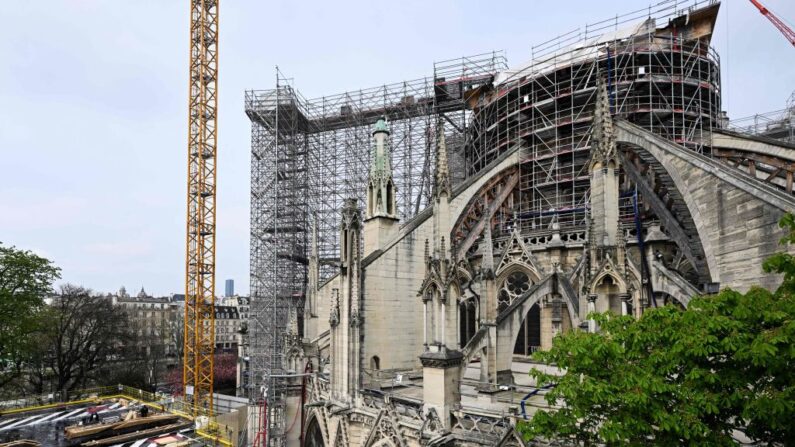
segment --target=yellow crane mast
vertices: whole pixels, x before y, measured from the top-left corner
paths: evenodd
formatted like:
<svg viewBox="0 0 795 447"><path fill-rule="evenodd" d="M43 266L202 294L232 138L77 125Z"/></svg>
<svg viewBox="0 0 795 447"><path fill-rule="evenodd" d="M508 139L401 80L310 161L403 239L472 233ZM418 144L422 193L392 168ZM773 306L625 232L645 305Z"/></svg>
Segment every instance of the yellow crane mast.
<svg viewBox="0 0 795 447"><path fill-rule="evenodd" d="M218 29L218 0L190 0L191 7L190 32L190 76L188 130L188 151L186 278L184 338L183 379L186 395L193 403L193 413L212 412L213 402L214 310L215 274L216 191L217 119Z"/></svg>

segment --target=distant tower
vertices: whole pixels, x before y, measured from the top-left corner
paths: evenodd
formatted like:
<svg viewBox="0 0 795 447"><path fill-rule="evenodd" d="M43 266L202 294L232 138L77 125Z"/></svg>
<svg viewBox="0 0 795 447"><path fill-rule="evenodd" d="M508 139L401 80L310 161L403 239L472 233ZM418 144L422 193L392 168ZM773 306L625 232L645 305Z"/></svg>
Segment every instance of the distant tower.
<svg viewBox="0 0 795 447"><path fill-rule="evenodd" d="M225 297L230 297L234 296L234 280L232 279L227 279L225 282Z"/></svg>
<svg viewBox="0 0 795 447"><path fill-rule="evenodd" d="M398 220L396 206L396 190L393 180L389 142L389 136L390 132L385 119L379 119L374 127L373 134L374 140L367 192L367 199L364 229L364 257L381 247L398 232Z"/></svg>

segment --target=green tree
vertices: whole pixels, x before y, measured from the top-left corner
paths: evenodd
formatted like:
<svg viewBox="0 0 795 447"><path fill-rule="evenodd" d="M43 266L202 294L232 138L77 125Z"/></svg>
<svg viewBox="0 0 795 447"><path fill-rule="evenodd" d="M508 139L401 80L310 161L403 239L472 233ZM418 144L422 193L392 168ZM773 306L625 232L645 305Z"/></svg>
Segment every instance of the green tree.
<svg viewBox="0 0 795 447"><path fill-rule="evenodd" d="M60 277L60 269L54 266L52 262L31 252L0 245L0 390L22 374L23 366L35 347L32 342L32 336L41 326L40 312L45 308L44 298L52 292L53 282Z"/></svg>
<svg viewBox="0 0 795 447"><path fill-rule="evenodd" d="M60 286L60 292L46 311L47 325L38 335L36 341L39 348L30 368L29 381L33 391L42 392L51 389L58 391L68 391L94 384L105 385L108 378L108 369L113 366L129 366L123 356L126 352L133 352L133 349L125 349L125 344L129 339L129 321L126 314L113 307L110 298L93 294L91 290L68 284Z"/></svg>
<svg viewBox="0 0 795 447"><path fill-rule="evenodd" d="M786 253L778 253L763 264L765 271L783 274L783 283L774 293L754 286L746 294L727 289L712 297L695 297L685 311L669 306L648 310L640 319L604 314L592 315L602 329L596 334L576 331L557 337L551 350L536 354L540 361L557 364L564 373L558 377L535 370L530 373L542 384L556 384L546 397L548 403L560 407L556 410L537 412L530 421L518 425L526 439L541 438L567 439L584 444L629 445L735 445L732 432L736 430L759 442L792 445L795 441L795 266L795 257ZM795 245L795 218L787 214L780 224L791 231L781 242Z"/></svg>

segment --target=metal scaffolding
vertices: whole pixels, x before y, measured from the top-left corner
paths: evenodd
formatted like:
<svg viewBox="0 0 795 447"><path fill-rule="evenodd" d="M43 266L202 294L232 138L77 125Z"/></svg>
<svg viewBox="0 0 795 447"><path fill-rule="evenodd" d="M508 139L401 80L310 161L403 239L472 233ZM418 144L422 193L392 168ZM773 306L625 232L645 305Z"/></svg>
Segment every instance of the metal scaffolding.
<svg viewBox="0 0 795 447"><path fill-rule="evenodd" d="M390 122L393 176L396 187L399 216L404 223L425 208L431 199L433 151L437 127L442 126L448 135L452 152L462 153L471 114L466 108L464 91L478 84L491 82L497 72L506 68L503 53L494 52L434 64L434 76L309 100L305 99L278 70L275 90L246 91L245 107L252 124L251 193L251 297L246 384L253 399L260 399L261 386L268 386L269 436L272 445L278 445L283 428L279 423L280 387L268 378L284 375L283 356L283 337L287 330L289 309L296 308L300 323L304 305L311 226L317 225L320 283L337 273L339 210L345 198L357 198L363 207L371 149L371 129L377 118L385 117Z"/></svg>
<svg viewBox="0 0 795 447"><path fill-rule="evenodd" d="M692 39L656 25L657 20L648 17L628 28L620 28L629 20L622 16L598 26L588 25L584 34L569 33L533 49L534 56L528 64L500 75L491 91L482 94L475 109L472 144L466 149L471 176L510 146L520 143L527 149L527 156L521 164L520 197L514 197L512 208L500 210L494 235L497 240L518 224L525 235L547 228L554 217L562 228L586 226L589 184L587 166L590 153L591 124L596 96L596 81L599 76L607 80L612 113L698 152L708 151L710 129L720 126L720 79L718 55L710 48L708 39ZM656 5L663 17L675 17L685 13L672 3ZM707 2L695 2L691 9L704 6Z"/></svg>
<svg viewBox="0 0 795 447"><path fill-rule="evenodd" d="M793 92L787 101L786 108L779 110L731 120L727 127L728 129L743 133L776 139L786 142L795 143L795 92Z"/></svg>
<svg viewBox="0 0 795 447"><path fill-rule="evenodd" d="M719 59L709 45L709 38L694 38L677 34L676 20L700 8L716 7L716 1L691 1L685 9L678 0L672 0L570 32L531 49L531 62L509 71L502 51L434 63L433 76L308 100L277 70L276 89L246 91L245 110L252 123L251 194L251 289L247 383L251 398L259 397L261 385L269 387L268 397L270 445L283 445L283 400L277 378L285 375L283 344L291 307L301 317L304 309L311 228L317 226L320 285L337 273L340 211L344 198L356 198L364 206L373 124L383 116L389 123L398 212L403 224L431 203L434 144L439 131L445 133L454 183L473 176L510 147L520 143L526 150L515 195L496 216L496 238L518 224L525 235L546 229L553 215L562 228L585 228L588 199L587 161L590 149L589 136L598 75L607 78L613 113L702 153L710 128L720 125Z"/></svg>

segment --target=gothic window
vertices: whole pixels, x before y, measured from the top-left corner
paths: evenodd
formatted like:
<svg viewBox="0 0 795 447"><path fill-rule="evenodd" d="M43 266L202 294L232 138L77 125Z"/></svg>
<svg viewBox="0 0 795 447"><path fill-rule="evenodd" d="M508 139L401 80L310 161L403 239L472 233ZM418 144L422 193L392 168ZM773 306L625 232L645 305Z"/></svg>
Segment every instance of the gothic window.
<svg viewBox="0 0 795 447"><path fill-rule="evenodd" d="M377 356L373 356L371 359L371 370L376 371L380 370L380 358Z"/></svg>
<svg viewBox="0 0 795 447"><path fill-rule="evenodd" d="M503 283L498 296L498 311L500 312L509 306L517 298L530 289L531 283L530 279L526 273L522 271L516 271L509 274Z"/></svg>
<svg viewBox="0 0 795 447"><path fill-rule="evenodd" d="M426 299L431 306L434 302L435 294L435 287L431 286L432 287L428 287L425 291L425 301Z"/></svg>
<svg viewBox="0 0 795 447"><path fill-rule="evenodd" d="M320 426L316 417L313 417L309 422L305 439L305 445L308 447L324 447L325 445L322 434Z"/></svg>
<svg viewBox="0 0 795 447"><path fill-rule="evenodd" d="M461 301L459 315L459 328L460 332L459 337L461 347L464 347L474 335L477 329L476 324L477 317L476 315L478 304L477 299L470 299L462 302Z"/></svg>

